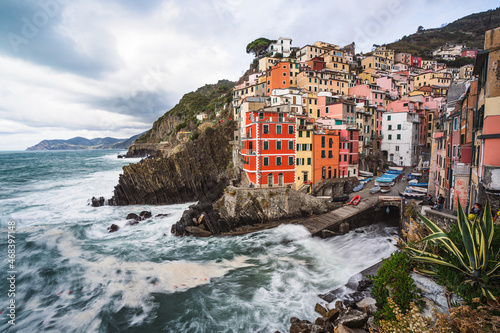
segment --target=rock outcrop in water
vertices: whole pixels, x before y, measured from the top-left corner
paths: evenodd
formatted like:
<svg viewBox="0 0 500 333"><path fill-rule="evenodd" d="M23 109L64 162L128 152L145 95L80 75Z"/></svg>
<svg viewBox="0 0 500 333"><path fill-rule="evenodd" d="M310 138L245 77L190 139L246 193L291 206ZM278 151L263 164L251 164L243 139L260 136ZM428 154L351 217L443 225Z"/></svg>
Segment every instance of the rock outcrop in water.
<svg viewBox="0 0 500 333"><path fill-rule="evenodd" d="M113 202L117 205L128 205L141 204L158 205L184 203L192 201L213 202L222 196L223 190L229 183L230 175L227 171L231 158L232 149L229 143L233 138L236 124L232 121L219 124L214 128L210 127L200 134L198 139L187 143L177 152L172 153L167 157L156 156L156 158L146 159L136 164L131 164L125 167L114 192Z"/></svg>

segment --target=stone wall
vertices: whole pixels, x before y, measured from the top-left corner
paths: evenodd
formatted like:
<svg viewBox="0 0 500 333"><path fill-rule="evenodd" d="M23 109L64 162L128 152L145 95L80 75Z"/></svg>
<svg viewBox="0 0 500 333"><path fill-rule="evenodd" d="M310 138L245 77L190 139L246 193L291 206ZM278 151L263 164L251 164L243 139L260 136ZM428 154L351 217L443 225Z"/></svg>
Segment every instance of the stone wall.
<svg viewBox="0 0 500 333"><path fill-rule="evenodd" d="M448 231L452 228L451 227L452 224L456 224L458 220L456 216L441 212L434 210L431 209L430 206L423 206L422 211L422 215L426 217L437 225L444 231Z"/></svg>

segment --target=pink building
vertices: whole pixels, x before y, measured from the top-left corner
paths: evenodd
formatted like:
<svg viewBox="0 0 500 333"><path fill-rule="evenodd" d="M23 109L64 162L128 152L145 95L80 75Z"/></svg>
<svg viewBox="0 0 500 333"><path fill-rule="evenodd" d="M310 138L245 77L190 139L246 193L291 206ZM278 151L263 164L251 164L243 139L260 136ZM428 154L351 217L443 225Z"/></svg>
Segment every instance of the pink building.
<svg viewBox="0 0 500 333"><path fill-rule="evenodd" d="M356 105L354 99L338 98L319 93L318 96L318 110L320 117L325 118L330 118L334 119L341 120L347 124L355 124L355 118L356 116L355 111Z"/></svg>
<svg viewBox="0 0 500 333"><path fill-rule="evenodd" d="M388 92L391 97L395 99L399 97L399 92L395 83L394 79L390 77L385 76L376 79L376 82L382 91Z"/></svg>

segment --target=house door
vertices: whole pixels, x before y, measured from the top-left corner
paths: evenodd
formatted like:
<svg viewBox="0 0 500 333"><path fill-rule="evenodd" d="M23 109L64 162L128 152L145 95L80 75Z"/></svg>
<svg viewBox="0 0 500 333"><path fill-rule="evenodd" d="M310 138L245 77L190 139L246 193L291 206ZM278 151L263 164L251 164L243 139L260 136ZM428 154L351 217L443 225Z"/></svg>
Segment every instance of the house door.
<svg viewBox="0 0 500 333"><path fill-rule="evenodd" d="M332 178L332 174L331 167L329 167L328 172L328 178Z"/></svg>
<svg viewBox="0 0 500 333"><path fill-rule="evenodd" d="M271 187L273 186L273 175L271 172L268 176L268 186Z"/></svg>
<svg viewBox="0 0 500 333"><path fill-rule="evenodd" d="M306 173L303 174L304 182L307 182L308 180L308 174Z"/></svg>
<svg viewBox="0 0 500 333"><path fill-rule="evenodd" d="M284 177L282 173L281 172L278 176L278 186L283 186L284 184Z"/></svg>

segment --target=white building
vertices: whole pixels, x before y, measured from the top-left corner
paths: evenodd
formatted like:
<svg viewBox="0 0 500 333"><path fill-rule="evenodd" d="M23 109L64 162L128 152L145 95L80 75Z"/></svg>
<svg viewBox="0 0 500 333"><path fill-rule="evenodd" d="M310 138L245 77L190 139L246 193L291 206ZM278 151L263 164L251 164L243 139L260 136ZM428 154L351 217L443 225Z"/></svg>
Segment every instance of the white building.
<svg viewBox="0 0 500 333"><path fill-rule="evenodd" d="M382 129L383 136L382 141L381 150L387 153L388 161L393 161L396 165L405 166L415 166L418 162L417 156L419 120L417 113L407 112L383 112Z"/></svg>
<svg viewBox="0 0 500 333"><path fill-rule="evenodd" d="M285 58L289 57L291 53L292 43L292 38L280 37L276 42L269 45L267 51L268 52L272 53L272 57L273 56L277 53L281 53Z"/></svg>

